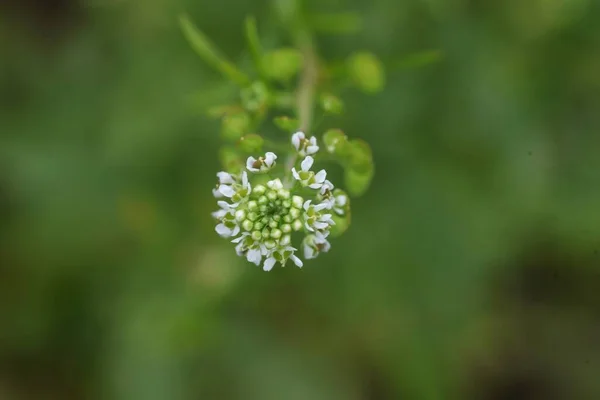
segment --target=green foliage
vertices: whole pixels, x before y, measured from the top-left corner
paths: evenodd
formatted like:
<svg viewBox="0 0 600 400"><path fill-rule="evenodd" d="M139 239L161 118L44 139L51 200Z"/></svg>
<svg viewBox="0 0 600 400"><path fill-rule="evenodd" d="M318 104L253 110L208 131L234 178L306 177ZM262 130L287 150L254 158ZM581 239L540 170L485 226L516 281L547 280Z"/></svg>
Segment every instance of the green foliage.
<svg viewBox="0 0 600 400"><path fill-rule="evenodd" d="M385 74L383 66L381 62L374 54L367 52L358 52L353 54L348 58L347 63L348 73L351 80L355 86L364 92L370 94L376 93L381 91L385 84Z"/></svg>
<svg viewBox="0 0 600 400"><path fill-rule="evenodd" d="M298 74L302 66L302 56L299 50L292 48L280 48L266 53L262 58L261 66L267 78L275 81L284 82L288 82Z"/></svg>
<svg viewBox="0 0 600 400"><path fill-rule="evenodd" d="M179 19L180 25L186 38L200 57L208 64L221 73L227 78L236 83L242 86L248 84L249 80L247 76L240 71L231 63L222 56L219 51L201 31L196 28L186 15L181 15Z"/></svg>
<svg viewBox="0 0 600 400"><path fill-rule="evenodd" d="M325 112L329 114L337 115L338 114L342 114L344 110L344 104L340 98L330 93L323 93L320 97L320 105Z"/></svg>
<svg viewBox="0 0 600 400"><path fill-rule="evenodd" d="M241 137L238 143L238 147L243 151L247 153L257 154L261 152L264 144L264 139L260 135L254 134L248 134L242 137Z"/></svg>

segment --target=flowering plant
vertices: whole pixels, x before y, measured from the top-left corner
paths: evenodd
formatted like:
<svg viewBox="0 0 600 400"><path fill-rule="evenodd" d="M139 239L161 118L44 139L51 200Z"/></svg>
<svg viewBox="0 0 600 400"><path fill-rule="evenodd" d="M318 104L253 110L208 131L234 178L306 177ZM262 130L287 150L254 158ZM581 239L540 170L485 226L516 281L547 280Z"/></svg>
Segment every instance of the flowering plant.
<svg viewBox="0 0 600 400"><path fill-rule="evenodd" d="M212 108L210 114L222 120L221 136L228 143L219 151L223 170L216 174L217 182L212 192L217 201L218 210L212 213L218 234L232 242L238 255L268 271L278 264L284 266L290 261L298 267L304 266L301 258L312 259L331 249L330 239L343 233L350 224L350 195L359 196L367 190L374 173L374 165L370 148L365 141L349 138L340 129L327 129L319 140L315 135L317 128L312 126L313 113L321 116L342 114L344 104L334 93L336 86L349 84L368 93L378 92L382 88L384 79L383 71L377 58L368 52L353 53L342 66L328 66L317 55L310 25L299 10L280 15L290 30L294 46L265 51L262 47L255 21L250 17L246 20L245 31L254 68L252 75L243 72L221 55L214 45L183 15L180 20L183 32L198 54L237 86L239 95L235 104ZM336 162L344 168L345 191L333 184L328 169L314 167L323 162ZM271 113L274 127L287 133L268 138L269 126L265 123Z"/></svg>

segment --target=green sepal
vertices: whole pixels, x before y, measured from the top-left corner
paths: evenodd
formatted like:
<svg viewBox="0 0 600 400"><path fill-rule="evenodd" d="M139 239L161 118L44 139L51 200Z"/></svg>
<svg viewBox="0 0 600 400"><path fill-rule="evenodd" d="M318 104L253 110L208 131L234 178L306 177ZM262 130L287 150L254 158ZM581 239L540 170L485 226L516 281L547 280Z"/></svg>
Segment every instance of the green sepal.
<svg viewBox="0 0 600 400"><path fill-rule="evenodd" d="M247 153L260 153L264 144L264 140L261 136L257 134L252 133L244 136L239 139L238 144L239 149Z"/></svg>
<svg viewBox="0 0 600 400"><path fill-rule="evenodd" d="M381 62L374 54L367 52L358 52L351 55L347 61L348 75L355 86L363 92L371 94L379 92L382 90L385 84L385 74L383 66Z"/></svg>
<svg viewBox="0 0 600 400"><path fill-rule="evenodd" d="M269 79L280 82L287 82L296 76L302 66L302 55L299 50L292 48L280 48L267 53L262 56L261 68L266 77Z"/></svg>

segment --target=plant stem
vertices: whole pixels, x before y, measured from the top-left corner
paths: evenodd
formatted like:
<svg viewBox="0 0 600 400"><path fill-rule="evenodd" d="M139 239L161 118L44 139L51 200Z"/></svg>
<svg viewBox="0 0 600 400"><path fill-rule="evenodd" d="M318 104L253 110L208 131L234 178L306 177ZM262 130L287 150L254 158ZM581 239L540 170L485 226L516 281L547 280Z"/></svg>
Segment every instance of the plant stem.
<svg viewBox="0 0 600 400"><path fill-rule="evenodd" d="M318 77L318 61L312 38L307 31L302 30L298 32L295 39L303 55L304 67L301 76L296 98L297 114L299 121L299 129L304 132L308 132L312 123L314 104L314 99ZM291 170L294 166L297 160L297 153L295 153L288 158L286 165L286 170Z"/></svg>

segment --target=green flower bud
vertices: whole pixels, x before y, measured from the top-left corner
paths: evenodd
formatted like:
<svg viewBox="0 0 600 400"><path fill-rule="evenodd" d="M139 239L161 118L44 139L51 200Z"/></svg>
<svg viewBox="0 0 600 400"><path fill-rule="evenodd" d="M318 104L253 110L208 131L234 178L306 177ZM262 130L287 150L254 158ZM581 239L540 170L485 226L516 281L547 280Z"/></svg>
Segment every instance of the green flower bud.
<svg viewBox="0 0 600 400"><path fill-rule="evenodd" d="M280 245L283 246L287 246L291 244L291 236L289 235L284 235L280 240Z"/></svg>
<svg viewBox="0 0 600 400"><path fill-rule="evenodd" d="M284 189L279 189L277 193L278 197L282 199L289 199L290 197L290 193L288 190Z"/></svg>
<svg viewBox="0 0 600 400"><path fill-rule="evenodd" d="M249 201L247 205L248 209L252 211L258 209L258 203L256 201L252 200L250 201Z"/></svg>
<svg viewBox="0 0 600 400"><path fill-rule="evenodd" d="M288 214L286 214L283 218L283 222L287 223L288 224L292 222L292 217Z"/></svg>
<svg viewBox="0 0 600 400"><path fill-rule="evenodd" d="M271 237L275 239L277 239L281 238L282 234L282 231L279 229L272 229L271 233Z"/></svg>
<svg viewBox="0 0 600 400"><path fill-rule="evenodd" d="M262 237L262 235L260 231L256 230L254 231L253 231L251 235L252 239L253 239L257 241L261 239Z"/></svg>
<svg viewBox="0 0 600 400"><path fill-rule="evenodd" d="M256 230L260 231L261 230L264 228L264 224L261 222L255 222L253 226L253 229Z"/></svg>
<svg viewBox="0 0 600 400"><path fill-rule="evenodd" d="M268 224L270 228L274 229L279 227L279 223L276 221L272 219L269 223L270 224Z"/></svg>
<svg viewBox="0 0 600 400"><path fill-rule="evenodd" d="M281 48L265 54L262 59L262 69L268 79L283 82L287 82L297 74L301 67L302 63L302 56L299 50L292 48Z"/></svg>
<svg viewBox="0 0 600 400"><path fill-rule="evenodd" d="M268 106L269 100L269 93L268 89L264 83L259 81L257 81L252 83L249 87L242 89L241 94L242 106L243 104L244 108L250 111L255 112L264 110Z"/></svg>
<svg viewBox="0 0 600 400"><path fill-rule="evenodd" d="M259 204L263 205L268 203L269 201L269 199L267 198L268 197L263 195L259 197L258 202Z"/></svg>
<svg viewBox="0 0 600 400"><path fill-rule="evenodd" d="M270 200L275 201L277 198L277 192L275 191L268 191L266 197Z"/></svg>
<svg viewBox="0 0 600 400"><path fill-rule="evenodd" d="M274 248L278 245L277 244L274 240L266 240L264 243L267 248L270 249Z"/></svg>
<svg viewBox="0 0 600 400"><path fill-rule="evenodd" d="M286 223L281 226L281 228L282 232L286 233L290 233L292 230L292 228L290 224L288 223Z"/></svg>
<svg viewBox="0 0 600 400"><path fill-rule="evenodd" d="M253 222L257 221L259 217L258 213L254 212L251 212L247 214L247 219Z"/></svg>
<svg viewBox="0 0 600 400"><path fill-rule="evenodd" d="M303 227L303 226L302 222L298 219L297 219L293 222L292 227L292 229L295 231L300 231Z"/></svg>
<svg viewBox="0 0 600 400"><path fill-rule="evenodd" d="M332 94L328 93L325 93L320 96L320 104L322 108L326 113L331 114L341 114L344 109L344 105L340 98Z"/></svg>
<svg viewBox="0 0 600 400"><path fill-rule="evenodd" d="M266 239L268 239L270 236L270 230L268 228L264 228L262 231L262 237Z"/></svg>
<svg viewBox="0 0 600 400"><path fill-rule="evenodd" d="M290 215L292 219L296 219L299 218L300 214L300 210L295 208L291 208L289 211L289 215Z"/></svg>
<svg viewBox="0 0 600 400"><path fill-rule="evenodd" d="M304 201L302 197L295 195L292 198L292 204L295 208L300 209L304 206L303 205Z"/></svg>
<svg viewBox="0 0 600 400"><path fill-rule="evenodd" d="M246 217L246 212L243 210L237 210L235 213L235 219L239 222L243 221Z"/></svg>
<svg viewBox="0 0 600 400"><path fill-rule="evenodd" d="M276 126L281 129L288 132L294 132L298 130L299 128L299 121L296 119L290 118L286 116L277 116L279 117L275 117L273 121Z"/></svg>
<svg viewBox="0 0 600 400"><path fill-rule="evenodd" d="M354 53L347 61L348 73L355 86L364 92L372 94L381 91L385 83L385 74L381 62L374 54L367 52Z"/></svg>
<svg viewBox="0 0 600 400"><path fill-rule="evenodd" d="M251 231L253 229L253 225L252 221L248 220L244 220L242 224L242 228L246 231Z"/></svg>
<svg viewBox="0 0 600 400"><path fill-rule="evenodd" d="M239 139L238 144L239 148L243 151L249 153L256 153L261 151L264 143L264 139L260 135L256 134L247 134Z"/></svg>
<svg viewBox="0 0 600 400"><path fill-rule="evenodd" d="M266 191L266 187L262 185L257 185L257 186L253 188L253 193L259 196L263 195Z"/></svg>
<svg viewBox="0 0 600 400"><path fill-rule="evenodd" d="M250 126L251 121L250 117L247 113L242 111L227 115L223 117L222 122L221 136L225 139L230 141L234 141L240 139L248 130Z"/></svg>

